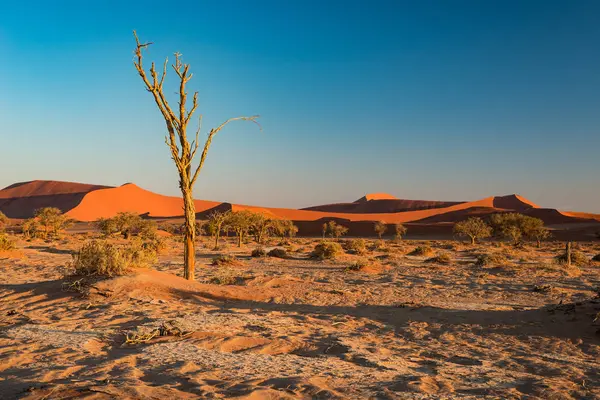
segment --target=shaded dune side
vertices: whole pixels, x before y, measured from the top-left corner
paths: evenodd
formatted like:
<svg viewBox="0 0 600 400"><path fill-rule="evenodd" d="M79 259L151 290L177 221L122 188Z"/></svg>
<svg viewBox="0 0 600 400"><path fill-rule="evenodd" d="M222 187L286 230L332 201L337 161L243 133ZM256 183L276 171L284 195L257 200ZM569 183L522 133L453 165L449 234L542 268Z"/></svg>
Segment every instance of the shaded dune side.
<svg viewBox="0 0 600 400"><path fill-rule="evenodd" d="M126 184L120 187L97 190L86 194L80 203L74 208L67 212L67 215L74 219L81 221L93 221L99 218L113 217L119 212L131 212L139 214L144 214L151 217L177 217L183 215L183 200L179 197L173 197L161 195L145 190L133 184ZM195 200L195 204L197 212L201 212L218 206L221 202Z"/></svg>
<svg viewBox="0 0 600 400"><path fill-rule="evenodd" d="M498 196L494 197L493 205L495 208L508 209L508 210L521 211L526 210L532 208L539 208L539 206L521 196L516 194L504 196Z"/></svg>
<svg viewBox="0 0 600 400"><path fill-rule="evenodd" d="M463 203L461 202L429 201L417 200L393 199L382 199L380 200L375 200L347 203L328 204L304 208L302 210L328 212L351 213L391 213L422 210L437 208L443 208Z"/></svg>
<svg viewBox="0 0 600 400"><path fill-rule="evenodd" d="M13 184L0 191L0 210L10 218L32 218L36 209L46 207L55 207L65 212L75 207L80 203L87 193L97 190L108 188L107 186L82 184L69 182L47 181L32 181Z"/></svg>
<svg viewBox="0 0 600 400"><path fill-rule="evenodd" d="M33 217L36 209L47 207L55 207L59 209L63 212L67 212L78 205L88 193L74 193L72 194L64 194L41 196L37 196L14 198L0 198L0 211L10 218L21 219L25 219Z"/></svg>
<svg viewBox="0 0 600 400"><path fill-rule="evenodd" d="M467 209L473 207L486 207L493 208L493 202L494 198L490 197L478 201L463 203L448 207L443 208L393 213L365 213L361 214L345 213L337 213L302 210L278 208L262 208L278 218L290 219L296 221L313 221L325 218L332 219L341 219L349 221L383 221L387 223L400 223L416 221L432 216L453 211ZM236 209L241 209L256 210L256 207L238 205Z"/></svg>
<svg viewBox="0 0 600 400"><path fill-rule="evenodd" d="M71 182L51 181L35 180L37 181L33 181L16 183L0 190L0 198L16 198L40 196L47 196L63 194L87 193L95 190L109 188L110 186L84 184Z"/></svg>

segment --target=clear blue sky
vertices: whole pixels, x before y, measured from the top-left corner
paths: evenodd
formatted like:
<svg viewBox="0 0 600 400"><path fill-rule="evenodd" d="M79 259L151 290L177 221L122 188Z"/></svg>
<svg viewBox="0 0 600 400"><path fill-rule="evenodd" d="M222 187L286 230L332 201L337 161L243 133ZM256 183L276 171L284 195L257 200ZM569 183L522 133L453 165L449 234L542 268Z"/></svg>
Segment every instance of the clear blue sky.
<svg viewBox="0 0 600 400"><path fill-rule="evenodd" d="M194 73L189 89L198 91L206 129L232 116L261 114L262 134L251 122L232 125L217 137L196 189L197 198L270 206L298 207L357 199L367 192L384 191L405 199L472 200L492 195L518 193L545 206L600 213L600 1L391 1L191 1L186 4L148 1L0 1L0 186L31 179L51 179L115 185L130 182L163 194L178 194L176 174L164 142L164 123L132 66L133 28L143 40L156 42L145 55L161 64L165 56L179 50Z"/></svg>

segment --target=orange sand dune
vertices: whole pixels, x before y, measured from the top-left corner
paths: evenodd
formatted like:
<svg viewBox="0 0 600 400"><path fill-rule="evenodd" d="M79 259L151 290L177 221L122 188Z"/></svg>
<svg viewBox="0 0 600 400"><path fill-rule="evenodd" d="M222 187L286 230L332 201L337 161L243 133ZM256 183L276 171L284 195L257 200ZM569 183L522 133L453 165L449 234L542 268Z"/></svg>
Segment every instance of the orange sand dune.
<svg viewBox="0 0 600 400"><path fill-rule="evenodd" d="M133 212L139 214L145 214L152 217L174 217L183 215L183 200L179 197L173 197L161 195L145 190L133 184L126 184L119 187L98 190L88 193L76 207L67 212L71 218L82 221L92 221L102 217L111 217L120 212ZM222 203L218 202L197 200L195 202L197 212L201 212L217 206Z"/></svg>
<svg viewBox="0 0 600 400"><path fill-rule="evenodd" d="M424 224L452 223L474 215L485 216L492 213L509 211L520 212L543 219L546 224L562 224L600 221L600 215L560 211L542 208L518 195L490 197L476 201L459 203L453 202L419 201L396 199L389 195L379 193L367 195L353 203L318 206L303 210L280 208L270 208L199 200L195 202L197 211L203 219L211 212L217 210L247 210L263 213L271 217L288 219L298 222L307 222L311 230L330 218L368 230L373 221L382 221L389 224L418 222ZM143 189L133 184L128 184L118 187L110 187L51 181L34 181L12 185L0 191L0 210L12 218L29 218L36 208L50 206L58 207L74 219L81 221L92 221L102 217L111 217L120 212L131 212L158 218L171 218L183 216L182 198L161 195Z"/></svg>
<svg viewBox="0 0 600 400"><path fill-rule="evenodd" d="M392 195L385 193L370 193L355 201L356 202L365 202L375 200L391 200L396 199L396 197Z"/></svg>
<svg viewBox="0 0 600 400"><path fill-rule="evenodd" d="M579 212L564 212L560 211L564 216L576 218L587 219L593 220L600 221L600 214L587 213Z"/></svg>

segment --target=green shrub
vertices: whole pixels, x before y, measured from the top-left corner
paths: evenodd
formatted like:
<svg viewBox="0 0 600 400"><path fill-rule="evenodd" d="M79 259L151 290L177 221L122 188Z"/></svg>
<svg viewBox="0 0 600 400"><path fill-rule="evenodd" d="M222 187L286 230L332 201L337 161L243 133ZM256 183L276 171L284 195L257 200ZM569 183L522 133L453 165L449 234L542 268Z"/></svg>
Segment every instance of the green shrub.
<svg viewBox="0 0 600 400"><path fill-rule="evenodd" d="M452 261L451 257L446 253L441 253L434 257L427 259L426 262L428 262L447 265L451 263Z"/></svg>
<svg viewBox="0 0 600 400"><path fill-rule="evenodd" d="M260 247L258 247L254 249L251 254L252 257L266 257L267 253L264 248Z"/></svg>
<svg viewBox="0 0 600 400"><path fill-rule="evenodd" d="M114 245L103 241L92 241L83 245L81 249L73 255L73 259L71 265L77 275L92 275L112 277L126 274L131 268L138 267L147 267L156 261L156 253L143 247L141 242L134 242L121 246Z"/></svg>
<svg viewBox="0 0 600 400"><path fill-rule="evenodd" d="M228 255L220 255L212 259L212 265L217 266L230 265L237 264L238 262L237 258L235 256L227 254Z"/></svg>
<svg viewBox="0 0 600 400"><path fill-rule="evenodd" d="M409 253L409 255L416 256L429 256L433 254L433 249L429 246L425 245L423 246L419 246Z"/></svg>
<svg viewBox="0 0 600 400"><path fill-rule="evenodd" d="M340 255L343 251L343 250L339 243L333 242L322 242L317 244L311 254L311 258L316 258L321 260L330 259L334 259Z"/></svg>
<svg viewBox="0 0 600 400"><path fill-rule="evenodd" d="M363 255L367 253L367 249L366 242L364 239L353 239L345 242L345 250L352 254Z"/></svg>
<svg viewBox="0 0 600 400"><path fill-rule="evenodd" d="M14 249L15 247L15 242L7 235L3 233L0 233L0 251L9 251Z"/></svg>
<svg viewBox="0 0 600 400"><path fill-rule="evenodd" d="M266 254L270 257L281 258L287 258L287 253L285 249L279 248L275 248L271 250Z"/></svg>

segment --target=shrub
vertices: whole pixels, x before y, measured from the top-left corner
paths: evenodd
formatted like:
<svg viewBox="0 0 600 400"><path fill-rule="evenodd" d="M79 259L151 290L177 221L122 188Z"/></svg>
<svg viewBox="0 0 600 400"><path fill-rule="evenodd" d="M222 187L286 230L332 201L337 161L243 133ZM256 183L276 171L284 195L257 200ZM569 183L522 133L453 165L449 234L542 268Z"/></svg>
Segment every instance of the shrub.
<svg viewBox="0 0 600 400"><path fill-rule="evenodd" d="M334 259L340 255L343 251L339 243L331 242L322 242L317 244L311 254L311 258L316 258L321 260L330 259Z"/></svg>
<svg viewBox="0 0 600 400"><path fill-rule="evenodd" d="M74 268L76 275L92 275L112 277L126 274L132 267L148 267L156 258L156 254L142 247L141 242L133 242L124 246L119 246L108 243L104 241L92 241L83 245L81 249L73 255L73 259L70 266Z"/></svg>
<svg viewBox="0 0 600 400"><path fill-rule="evenodd" d="M167 242L163 238L156 236L153 237L153 238L146 240L142 242L142 247L146 250L153 252L157 254L160 254L167 249Z"/></svg>
<svg viewBox="0 0 600 400"><path fill-rule="evenodd" d="M231 255L221 255L212 259L212 265L216 266L231 265L235 264L238 262L235 256Z"/></svg>
<svg viewBox="0 0 600 400"><path fill-rule="evenodd" d="M268 254L267 253L264 248L260 247L258 247L254 249L251 254L252 257L264 257Z"/></svg>
<svg viewBox="0 0 600 400"><path fill-rule="evenodd" d="M244 278L241 276L236 274L230 270L226 270L210 278L209 283L219 285L242 285L244 282Z"/></svg>
<svg viewBox="0 0 600 400"><path fill-rule="evenodd" d="M361 259L351 264L345 268L345 271L359 271L368 266L369 264L367 260Z"/></svg>
<svg viewBox="0 0 600 400"><path fill-rule="evenodd" d="M14 249L15 248L15 244L13 240L7 235L3 233L0 233L0 251L9 251Z"/></svg>
<svg viewBox="0 0 600 400"><path fill-rule="evenodd" d="M354 239L347 241L345 244L346 251L350 253L359 255L363 255L367 253L366 241L363 239Z"/></svg>
<svg viewBox="0 0 600 400"><path fill-rule="evenodd" d="M454 229L455 234L459 236L468 236L471 240L471 244L474 245L478 239L486 238L491 236L492 232L492 228L485 223L482 219L475 217L471 217L464 221L459 222L455 224Z"/></svg>
<svg viewBox="0 0 600 400"><path fill-rule="evenodd" d="M428 262L447 265L451 263L452 260L450 256L446 253L441 253L434 257L427 259L426 262Z"/></svg>
<svg viewBox="0 0 600 400"><path fill-rule="evenodd" d="M490 254L483 254L478 256L475 265L479 267L494 265L505 265L509 262L507 258L501 254L497 253L492 253Z"/></svg>
<svg viewBox="0 0 600 400"><path fill-rule="evenodd" d="M270 257L283 258L287 258L287 253L285 249L279 248L275 248L271 250L266 254Z"/></svg>
<svg viewBox="0 0 600 400"><path fill-rule="evenodd" d="M0 232L4 231L5 227L5 226L9 224L9 220L7 216L3 213L0 210Z"/></svg>
<svg viewBox="0 0 600 400"><path fill-rule="evenodd" d="M583 266L588 265L590 261L588 259L584 254L576 250L571 250L571 265L578 266ZM555 257L555 261L560 264L567 264L567 256L566 252L564 252Z"/></svg>
<svg viewBox="0 0 600 400"><path fill-rule="evenodd" d="M419 246L409 253L409 255L418 256L429 256L433 254L433 250L430 246L424 245L426 246Z"/></svg>

